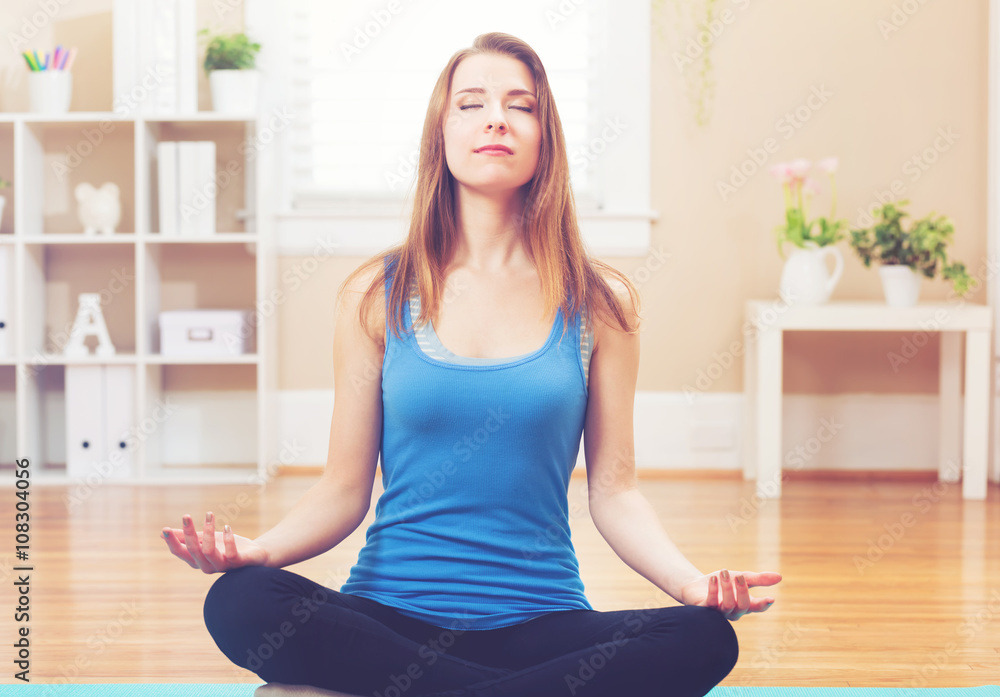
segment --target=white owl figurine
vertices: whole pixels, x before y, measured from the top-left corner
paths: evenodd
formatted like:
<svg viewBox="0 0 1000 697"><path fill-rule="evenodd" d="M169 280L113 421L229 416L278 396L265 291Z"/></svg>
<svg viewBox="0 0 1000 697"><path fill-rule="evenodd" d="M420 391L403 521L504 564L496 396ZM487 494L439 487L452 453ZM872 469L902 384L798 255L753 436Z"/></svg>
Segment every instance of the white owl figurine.
<svg viewBox="0 0 1000 697"><path fill-rule="evenodd" d="M119 189L116 184L109 182L104 184L98 189L88 183L81 183L75 187L75 196L78 202L78 217L84 228L84 234L93 235L99 231L103 234L109 235L114 234L115 230L121 219L121 207L119 195Z"/></svg>

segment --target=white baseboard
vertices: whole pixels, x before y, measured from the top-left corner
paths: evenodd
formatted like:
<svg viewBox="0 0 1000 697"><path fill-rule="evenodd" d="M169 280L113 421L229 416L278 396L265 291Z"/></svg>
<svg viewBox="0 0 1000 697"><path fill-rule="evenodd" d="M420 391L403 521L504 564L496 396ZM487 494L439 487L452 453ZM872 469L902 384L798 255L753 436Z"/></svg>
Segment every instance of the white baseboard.
<svg viewBox="0 0 1000 697"><path fill-rule="evenodd" d="M801 446L802 470L833 469L866 470L936 470L938 466L937 399L935 395L884 395L880 394L804 395L791 394L784 397L783 451L793 453ZM637 468L655 470L686 469L741 470L741 422L744 405L743 393L707 393L691 401L681 392L639 391L635 400L634 432ZM320 466L326 462L334 397L333 390L285 390L277 395L278 431L277 444L297 444L298 455L292 465ZM825 420L835 435L824 442L817 436ZM582 445L577 466L584 466Z"/></svg>
<svg viewBox="0 0 1000 697"><path fill-rule="evenodd" d="M802 456L801 470L937 470L938 443L938 401L935 395L886 395L880 394L804 395L791 394L784 397L783 453ZM743 393L705 393L690 401L683 392L639 391L635 400L634 432L637 468L648 470L741 470ZM171 393L176 412L161 426L164 461L169 464L188 465L222 461L253 462L255 441L246 437L246 424L255 422L253 391ZM327 459L334 390L284 390L276 393L276 444L279 451L268 455L268 462L288 466L323 466ZM49 456L57 461L64 455L63 401L60 392L45 400L46 420L51 427L45 437ZM834 436L827 438L820 429L825 419ZM997 481L996 458L992 460L991 481ZM585 467L582 443L577 466ZM197 431L198 438L185 437Z"/></svg>

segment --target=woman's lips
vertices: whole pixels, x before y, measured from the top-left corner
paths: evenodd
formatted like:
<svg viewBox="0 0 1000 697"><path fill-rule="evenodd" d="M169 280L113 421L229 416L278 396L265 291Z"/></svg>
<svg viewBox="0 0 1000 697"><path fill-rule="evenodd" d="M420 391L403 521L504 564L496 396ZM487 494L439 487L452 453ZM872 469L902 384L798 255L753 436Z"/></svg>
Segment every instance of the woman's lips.
<svg viewBox="0 0 1000 697"><path fill-rule="evenodd" d="M511 150L505 146L497 145L487 145L489 146L484 146L474 151L475 153L491 155L509 155L513 154Z"/></svg>

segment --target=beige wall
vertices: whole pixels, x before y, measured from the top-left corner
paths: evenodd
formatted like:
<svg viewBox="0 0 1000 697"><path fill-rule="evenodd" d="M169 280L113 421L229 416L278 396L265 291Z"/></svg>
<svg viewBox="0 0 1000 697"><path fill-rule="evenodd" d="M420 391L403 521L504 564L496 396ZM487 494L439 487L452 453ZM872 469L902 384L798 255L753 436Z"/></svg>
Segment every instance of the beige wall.
<svg viewBox="0 0 1000 697"><path fill-rule="evenodd" d="M773 163L800 157L814 160L833 154L840 158L838 213L855 224L859 211L897 183L915 218L933 211L949 215L956 223L955 255L977 271L986 256L988 0L924 4L896 31L883 38L879 23L890 21L897 2L854 0L837 3L805 3L788 0L737 3L724 0L717 5L733 14L710 52L717 86L711 122L698 128L672 53L682 46L670 13L658 12L653 35L652 97L653 207L661 213L652 231L652 246L670 254L670 261L640 285L645 310L639 390L683 390L714 364L729 365L724 355L741 338L742 310L746 298L774 297L782 263L773 245L772 228L783 220L781 189L765 170ZM900 334L836 335L813 333L786 338L785 390L789 392L936 392L937 340L933 340L896 374L889 365L887 353L900 350ZM279 308L279 384L282 389L320 389L333 387L331 352L334 297L338 285L363 257L328 258ZM877 273L864 267L843 242L846 267L834 299L881 299ZM770 137L780 146L759 171L725 201L716 186ZM940 128L958 136L917 179L905 163L934 145ZM781 119L806 104L814 87L832 95L789 138ZM737 357L708 388L709 392L742 390L742 359ZM211 0L200 0L199 26L239 28L238 13L216 16ZM9 55L0 59L4 87L1 107L10 111L20 98ZM30 0L5 3L3 34L37 6ZM65 9L65 25L110 32L110 22L79 17ZM945 300L948 288L941 280L924 283L922 299ZM632 275L648 261L644 258L615 258L606 260ZM303 258L281 258L279 276L289 278ZM105 12L111 3L93 0L85 5ZM93 95L110 94L103 83L94 85ZM824 212L830 200L824 192L816 203ZM986 302L982 289L971 300ZM202 106L209 99L203 85Z"/></svg>
<svg viewBox="0 0 1000 697"><path fill-rule="evenodd" d="M800 157L815 160L833 154L840 158L838 214L855 224L859 209L870 205L897 180L915 218L933 211L949 215L957 225L954 255L976 270L986 256L988 2L928 3L884 39L877 23L891 18L895 2L859 0L831 3L806 3L793 0L739 3L722 0L717 7L730 9L733 17L711 50L717 92L711 122L699 129L672 56L678 36L670 14L664 12L653 31L652 106L653 206L661 215L652 232L652 246L669 252L670 262L640 286L645 310L638 389L678 391L692 385L740 339L745 299L774 297L782 263L773 244L772 229L784 219L781 189L765 170L772 163ZM886 355L901 348L899 333L853 334L810 333L786 338L785 388L787 392L881 392L926 393L937 391L937 340L933 340L896 373ZM280 386L301 389L332 387L331 316L336 286L362 258L327 261L281 309ZM876 270L866 270L844 241L845 271L833 299L881 299L881 289ZM715 186L769 137L780 145L764 166L725 201ZM778 122L784 114L806 104L813 85L832 94L790 138ZM916 180L906 162L934 145L939 129L951 130L959 138ZM738 357L707 390L742 391L742 359ZM940 280L924 282L922 300L946 300L949 286ZM630 275L647 263L645 258L606 259ZM286 258L281 261L283 273L302 260ZM829 205L828 191L817 199L824 213ZM987 302L982 289L971 300Z"/></svg>

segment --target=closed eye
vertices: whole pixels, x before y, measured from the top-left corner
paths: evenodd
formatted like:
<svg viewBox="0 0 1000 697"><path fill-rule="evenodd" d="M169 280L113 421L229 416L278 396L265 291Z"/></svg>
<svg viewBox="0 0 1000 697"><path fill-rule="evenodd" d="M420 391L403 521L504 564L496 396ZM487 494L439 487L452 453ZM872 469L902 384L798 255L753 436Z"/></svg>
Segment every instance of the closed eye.
<svg viewBox="0 0 1000 697"><path fill-rule="evenodd" d="M458 108L461 110L465 110L469 108L478 108L484 106L480 104L470 104L468 105L463 105ZM530 107L514 106L510 108L521 110L527 113L532 113L533 109Z"/></svg>

